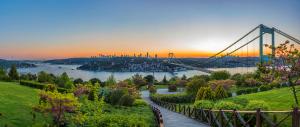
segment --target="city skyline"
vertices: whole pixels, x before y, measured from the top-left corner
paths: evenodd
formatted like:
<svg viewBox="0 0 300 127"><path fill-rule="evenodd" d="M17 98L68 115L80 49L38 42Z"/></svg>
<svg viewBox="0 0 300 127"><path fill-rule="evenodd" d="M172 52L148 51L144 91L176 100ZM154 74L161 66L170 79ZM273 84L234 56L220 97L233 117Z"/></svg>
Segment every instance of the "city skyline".
<svg viewBox="0 0 300 127"><path fill-rule="evenodd" d="M207 57L221 50L242 36L250 30L260 24L278 28L288 33L297 38L300 38L300 15L296 13L300 12L300 1L295 0L283 1L285 0L264 1L254 0L240 1L236 0L222 1L195 0L183 1L178 0L170 1L162 1L156 0L152 1L140 0L120 1L116 0L108 1L93 1L85 2L77 0L73 1L66 0L58 1L7 1L5 0L0 2L0 59L47 59L95 56L100 53L107 54L123 54L144 53L157 54L158 56L165 57L171 52L175 53L176 57ZM253 54L257 54L257 51L252 51Z"/></svg>

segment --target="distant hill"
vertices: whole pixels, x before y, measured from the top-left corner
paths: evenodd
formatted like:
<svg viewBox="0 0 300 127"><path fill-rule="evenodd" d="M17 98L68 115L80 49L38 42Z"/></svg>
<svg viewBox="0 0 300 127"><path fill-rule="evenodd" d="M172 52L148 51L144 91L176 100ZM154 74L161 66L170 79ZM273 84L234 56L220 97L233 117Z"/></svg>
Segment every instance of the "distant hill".
<svg viewBox="0 0 300 127"><path fill-rule="evenodd" d="M10 66L14 64L18 67L16 68L24 68L37 67L36 65L26 61L12 60L10 60L0 59L0 67L7 68L12 67Z"/></svg>

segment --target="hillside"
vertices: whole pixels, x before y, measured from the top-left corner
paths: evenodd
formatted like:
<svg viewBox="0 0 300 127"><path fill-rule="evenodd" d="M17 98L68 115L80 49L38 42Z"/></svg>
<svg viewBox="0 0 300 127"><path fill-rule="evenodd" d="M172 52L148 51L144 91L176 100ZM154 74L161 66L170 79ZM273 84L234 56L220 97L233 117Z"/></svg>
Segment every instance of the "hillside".
<svg viewBox="0 0 300 127"><path fill-rule="evenodd" d="M23 86L19 85L16 83L4 82L0 82L0 111L1 114L0 119L0 125L1 127L7 125L9 126L7 127L18 126L28 126L34 124L32 120L33 118L31 113L32 111L32 106L38 104L38 90ZM45 121L40 119L38 120L35 121ZM39 118L43 118L41 117L36 117Z"/></svg>

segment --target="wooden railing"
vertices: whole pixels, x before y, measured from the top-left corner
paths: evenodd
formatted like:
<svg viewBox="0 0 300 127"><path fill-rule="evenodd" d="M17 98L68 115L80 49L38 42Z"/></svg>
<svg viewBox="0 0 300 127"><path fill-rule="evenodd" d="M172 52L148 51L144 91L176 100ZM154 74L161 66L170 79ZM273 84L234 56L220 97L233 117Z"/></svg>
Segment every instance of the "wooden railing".
<svg viewBox="0 0 300 127"><path fill-rule="evenodd" d="M153 112L155 116L155 120L158 126L159 127L164 127L162 115L160 111L157 107L151 106Z"/></svg>
<svg viewBox="0 0 300 127"><path fill-rule="evenodd" d="M300 117L298 108L293 108L293 110L287 111L263 111L259 109L252 111L227 110L220 110L204 109L200 109L185 105L183 105L172 103L164 102L159 100L155 100L151 100L156 103L158 105L163 107L167 109L181 114L186 115L186 116L207 124L214 127L270 127L299 127L299 121Z"/></svg>

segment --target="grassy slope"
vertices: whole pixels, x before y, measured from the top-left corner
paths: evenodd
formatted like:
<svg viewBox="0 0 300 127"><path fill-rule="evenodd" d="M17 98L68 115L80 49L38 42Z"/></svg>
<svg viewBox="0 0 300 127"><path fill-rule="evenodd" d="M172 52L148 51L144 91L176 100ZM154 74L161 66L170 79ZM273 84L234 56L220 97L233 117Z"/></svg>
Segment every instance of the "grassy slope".
<svg viewBox="0 0 300 127"><path fill-rule="evenodd" d="M271 110L286 110L291 109L291 108L294 103L294 99L291 92L290 88L282 88L280 89L276 89L268 91L255 93L251 94L242 95L225 99L223 100L229 101L233 101L241 99L245 99L249 101L252 100L260 100L264 101L270 105ZM300 95L298 95L299 100L300 99L299 97ZM298 88L300 88L299 86Z"/></svg>
<svg viewBox="0 0 300 127"><path fill-rule="evenodd" d="M12 126L28 126L33 124L32 120L32 116L30 112L32 112L32 106L38 104L38 90L23 86L16 84L18 83L6 82L0 82L0 111L2 115L1 117L0 115L0 126L4 126L6 123L9 127ZM43 120L39 120L37 121L41 121Z"/></svg>

